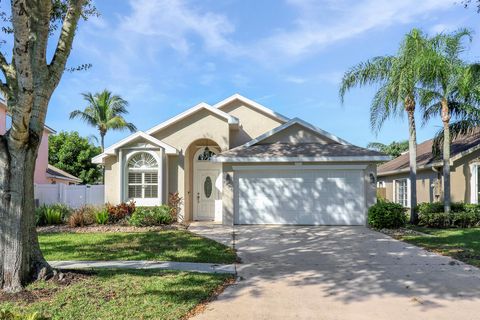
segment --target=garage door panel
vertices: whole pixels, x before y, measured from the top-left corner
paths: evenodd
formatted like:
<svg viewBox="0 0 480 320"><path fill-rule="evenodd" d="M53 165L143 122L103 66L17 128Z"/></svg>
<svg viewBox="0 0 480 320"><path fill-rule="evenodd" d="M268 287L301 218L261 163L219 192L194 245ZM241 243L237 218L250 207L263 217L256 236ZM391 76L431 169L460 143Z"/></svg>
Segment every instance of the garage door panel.
<svg viewBox="0 0 480 320"><path fill-rule="evenodd" d="M237 183L238 189L238 205L236 217L236 224L294 224L329 225L363 225L365 221L363 175L362 170L291 170L293 171L247 172L239 173Z"/></svg>

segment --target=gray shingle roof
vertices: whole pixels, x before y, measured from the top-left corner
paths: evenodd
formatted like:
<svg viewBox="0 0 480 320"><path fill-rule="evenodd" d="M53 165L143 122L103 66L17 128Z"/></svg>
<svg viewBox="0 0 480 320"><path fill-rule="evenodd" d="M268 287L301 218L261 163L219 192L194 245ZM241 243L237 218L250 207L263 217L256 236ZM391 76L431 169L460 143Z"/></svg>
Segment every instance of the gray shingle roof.
<svg viewBox="0 0 480 320"><path fill-rule="evenodd" d="M308 158L319 157L381 157L386 156L379 152L352 145L346 145L338 143L325 144L319 143L279 143L267 144L260 144L244 147L246 146L240 146L227 151L223 152L217 156L218 159L235 158L248 158L252 157L267 158L304 157Z"/></svg>
<svg viewBox="0 0 480 320"><path fill-rule="evenodd" d="M441 165L441 155L435 156L432 153L433 139L429 139L420 144L417 145L417 167L422 167L436 164ZM451 143L451 157L458 155L480 144L480 129L471 134L458 137ZM378 167L378 174L385 174L391 172L393 173L397 171L404 171L409 169L409 152L407 152L390 161L383 164Z"/></svg>

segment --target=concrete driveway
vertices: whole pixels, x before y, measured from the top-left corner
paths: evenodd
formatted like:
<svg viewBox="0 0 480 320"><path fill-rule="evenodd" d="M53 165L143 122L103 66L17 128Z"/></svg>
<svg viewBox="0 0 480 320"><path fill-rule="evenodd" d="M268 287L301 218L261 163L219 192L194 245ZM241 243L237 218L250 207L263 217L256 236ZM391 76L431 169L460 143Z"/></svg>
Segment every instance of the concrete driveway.
<svg viewBox="0 0 480 320"><path fill-rule="evenodd" d="M279 227L237 226L235 230L235 244L243 263L238 265L239 283L229 287L195 319L410 319L480 319L480 270L452 259L427 252L419 248L396 240L363 227L305 227L283 226ZM189 230L231 244L232 227L194 225Z"/></svg>

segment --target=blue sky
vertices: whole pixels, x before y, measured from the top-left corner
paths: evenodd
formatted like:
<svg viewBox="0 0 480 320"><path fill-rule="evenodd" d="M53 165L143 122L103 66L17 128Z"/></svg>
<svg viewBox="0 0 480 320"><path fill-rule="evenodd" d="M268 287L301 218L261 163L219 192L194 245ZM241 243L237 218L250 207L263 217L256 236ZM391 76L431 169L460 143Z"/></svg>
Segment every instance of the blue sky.
<svg viewBox="0 0 480 320"><path fill-rule="evenodd" d="M299 117L352 143L363 146L372 141L388 142L407 138L407 127L405 119L388 121L377 136L369 128L369 107L374 88L355 89L349 93L342 107L338 97L339 79L348 68L371 57L394 53L404 34L414 27L421 28L430 34L467 27L477 32L465 59L479 60L480 36L478 29L480 17L473 8L464 9L459 0L371 0L361 1L327 0L222 0L187 1L183 0L96 0L101 17L80 23L69 66L92 62L93 68L84 72L66 73L51 100L46 123L57 130L76 130L85 135L96 134L95 129L86 126L79 120L68 120L69 111L86 106L79 93L88 91L95 92L107 88L130 102L128 120L134 122L140 130L145 130L202 101L213 104L235 93L240 93L289 117ZM436 119L418 130L418 141L428 139L438 130L440 121ZM126 136L127 132L108 132L106 139L107 146Z"/></svg>

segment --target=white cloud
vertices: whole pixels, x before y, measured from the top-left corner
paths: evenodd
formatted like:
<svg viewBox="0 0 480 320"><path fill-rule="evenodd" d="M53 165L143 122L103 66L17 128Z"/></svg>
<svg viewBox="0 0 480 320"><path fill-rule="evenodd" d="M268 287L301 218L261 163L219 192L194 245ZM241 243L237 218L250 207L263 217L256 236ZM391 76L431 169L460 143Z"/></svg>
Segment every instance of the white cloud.
<svg viewBox="0 0 480 320"><path fill-rule="evenodd" d="M130 35L129 37L137 35L149 36L158 39L157 45L161 45L162 42L166 42L172 48L184 54L189 54L192 44L190 37L195 36L201 38L206 49L210 50L227 51L232 50L232 45L226 36L234 32L234 27L224 15L219 14L208 11L202 11L193 7L183 0L131 0L130 3L133 10L132 14L123 18L120 29Z"/></svg>
<svg viewBox="0 0 480 320"><path fill-rule="evenodd" d="M455 4L450 0L404 0L400 1L382 0L353 1L341 0L337 1L329 0L320 1L306 0L286 0L289 5L298 12L298 17L294 22L293 28L282 30L264 39L259 40L252 55L267 61L274 57L298 57L310 53L336 42L354 37L374 29L385 28L397 24L404 24L426 16L434 11L446 9Z"/></svg>

